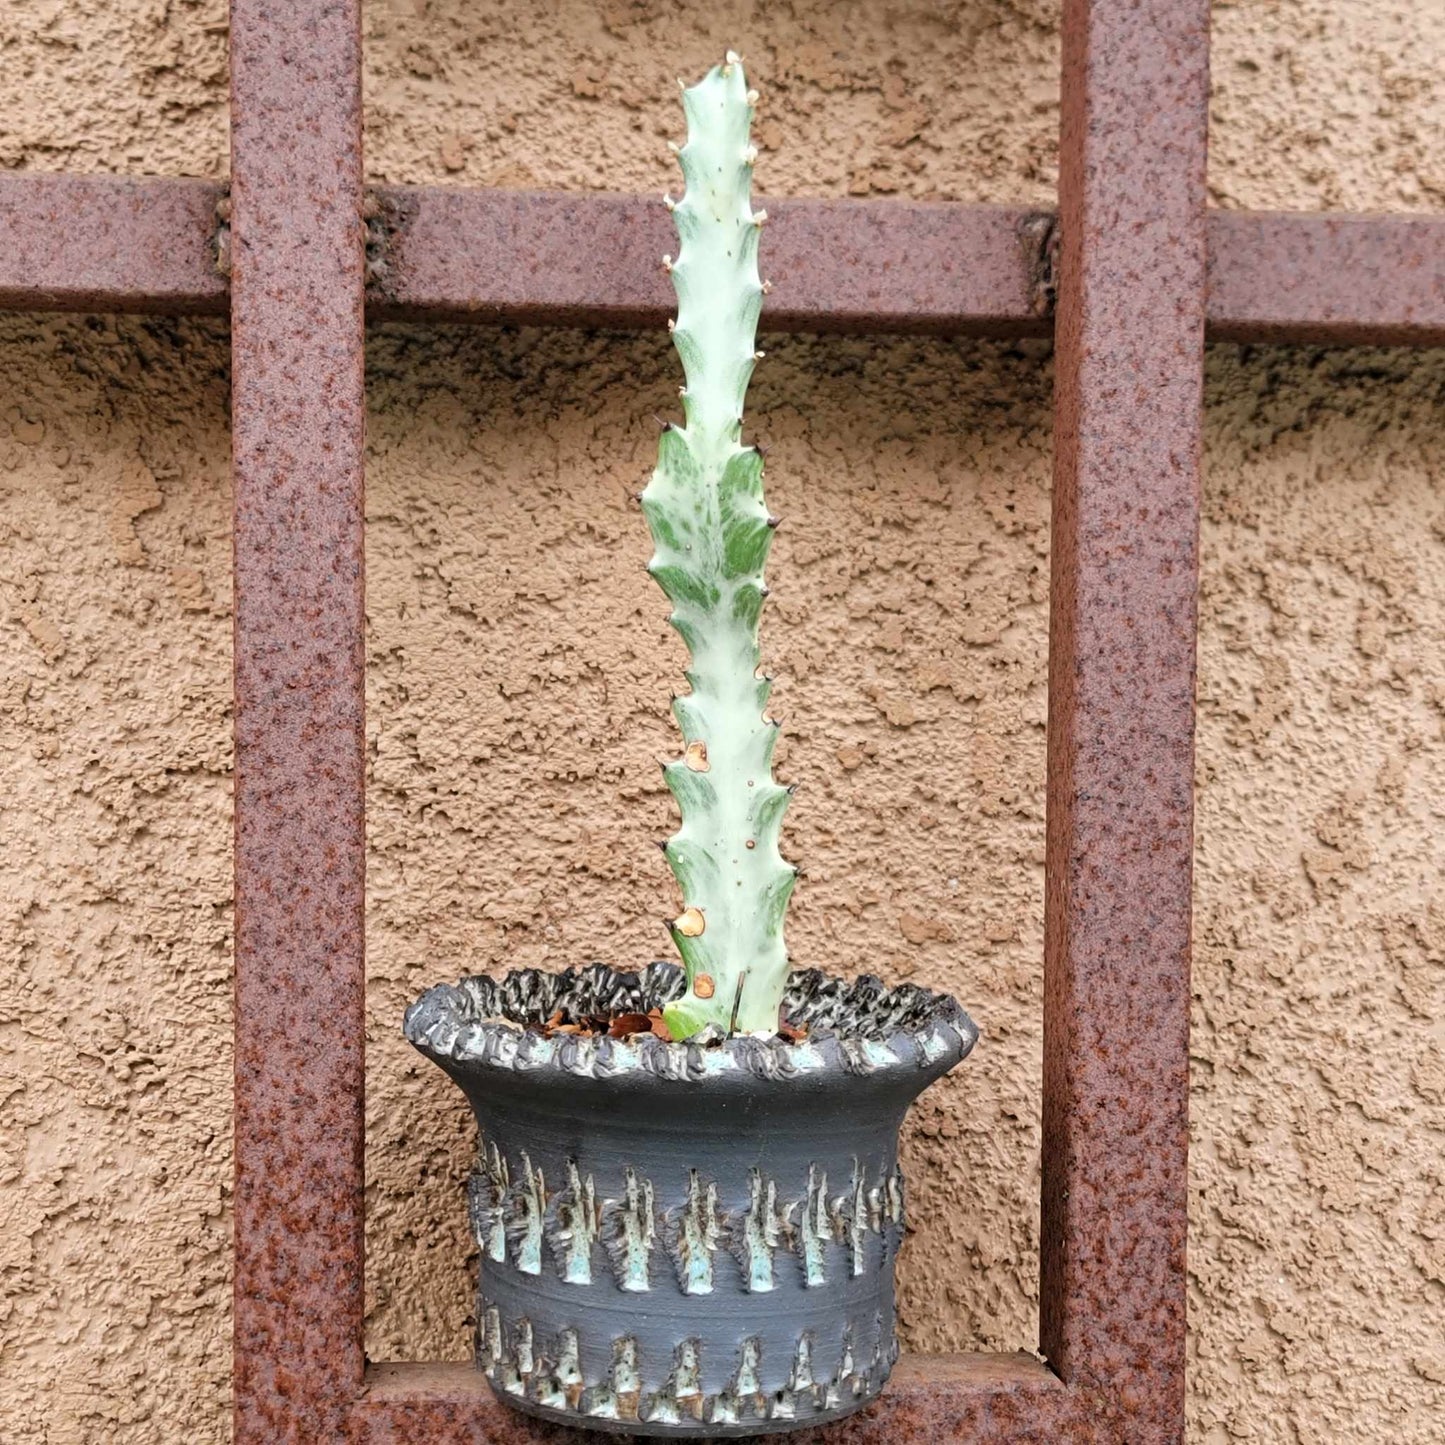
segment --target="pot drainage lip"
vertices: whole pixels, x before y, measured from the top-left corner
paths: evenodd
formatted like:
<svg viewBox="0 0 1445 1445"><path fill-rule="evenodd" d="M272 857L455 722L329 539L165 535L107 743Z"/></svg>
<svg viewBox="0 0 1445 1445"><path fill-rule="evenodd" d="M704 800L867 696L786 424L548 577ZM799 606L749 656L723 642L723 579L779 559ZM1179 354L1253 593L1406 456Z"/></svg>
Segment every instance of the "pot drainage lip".
<svg viewBox="0 0 1445 1445"><path fill-rule="evenodd" d="M407 1039L436 1063L523 1072L549 1068L597 1078L632 1072L692 1081L745 1073L760 1077L782 1078L840 1068L853 1074L903 1070L941 1075L968 1054L979 1036L978 1028L952 996L907 983L891 987L869 974L848 982L812 969L792 973L784 1000L785 1017L809 1030L801 1041L740 1035L708 1043L667 1041L645 1033L623 1039L546 1036L526 1026L541 1023L560 1008L576 1015L642 1013L682 995L686 976L678 964L659 962L633 972L598 964L556 972L533 969L514 970L501 977L473 976L429 989L407 1009L403 1026Z"/></svg>

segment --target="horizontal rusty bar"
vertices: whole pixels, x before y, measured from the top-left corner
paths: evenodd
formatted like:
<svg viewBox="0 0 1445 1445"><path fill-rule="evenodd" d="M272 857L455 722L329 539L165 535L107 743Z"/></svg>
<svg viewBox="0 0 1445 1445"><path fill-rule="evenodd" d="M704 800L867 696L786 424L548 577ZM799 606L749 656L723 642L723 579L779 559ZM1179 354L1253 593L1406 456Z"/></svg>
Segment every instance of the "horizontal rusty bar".
<svg viewBox="0 0 1445 1445"><path fill-rule="evenodd" d="M228 283L216 268L217 206L226 189L213 182L17 172L0 174L0 310L190 314L226 314Z"/></svg>
<svg viewBox="0 0 1445 1445"><path fill-rule="evenodd" d="M659 328L676 307L661 257L677 248L672 223L660 200L627 196L397 187L379 192L391 243L371 291L370 312L377 317ZM765 200L769 223L766 270L775 287L763 310L762 327L776 331L944 331L989 335L1047 334L1049 322L1030 307L1031 273L1021 229L1032 213L1022 208L926 204L906 201Z"/></svg>
<svg viewBox="0 0 1445 1445"><path fill-rule="evenodd" d="M1097 1403L1081 1390L1068 1388L1036 1357L1023 1353L903 1356L881 1398L858 1414L820 1429L803 1430L788 1437L799 1445L891 1445L907 1441L968 1441L975 1445L1028 1445L1067 1440L1073 1445L1118 1440L1098 1423ZM430 1445L469 1445L484 1439L491 1445L533 1445L581 1440L577 1431L530 1420L497 1401L483 1376L469 1364L385 1364L369 1366L364 1394L351 1411L346 1437L357 1445L399 1445L423 1439Z"/></svg>
<svg viewBox="0 0 1445 1445"><path fill-rule="evenodd" d="M383 188L379 193L390 240L368 298L369 317L549 325L660 327L675 304L659 259L673 243L669 218L659 202L637 197L430 188ZM775 287L763 311L762 328L780 332L943 333L1006 337L1050 333L1052 214L1015 207L896 201L766 201L770 216L769 271ZM1421 345L1445 344L1445 217L1213 212L1208 218L1209 271L1208 336L1220 340Z"/></svg>
<svg viewBox="0 0 1445 1445"><path fill-rule="evenodd" d="M647 198L430 187L382 187L372 232L369 318L628 328L660 326L671 308L671 293L657 263L674 241L661 202ZM924 332L1000 336L1047 335L1049 213L1024 208L899 201L796 201L767 203L776 224L768 251L775 290L763 312L763 327L775 331ZM1218 340L1330 344L1445 345L1445 216L1215 212L1208 217L1209 271L1208 336ZM225 314L227 282L215 269L216 206L225 189L214 182L15 173L0 176L0 309Z"/></svg>
<svg viewBox="0 0 1445 1445"><path fill-rule="evenodd" d="M1235 341L1378 345L1438 345L1445 341L1445 216L1216 212L1207 215L1208 267L1207 335L1211 339Z"/></svg>

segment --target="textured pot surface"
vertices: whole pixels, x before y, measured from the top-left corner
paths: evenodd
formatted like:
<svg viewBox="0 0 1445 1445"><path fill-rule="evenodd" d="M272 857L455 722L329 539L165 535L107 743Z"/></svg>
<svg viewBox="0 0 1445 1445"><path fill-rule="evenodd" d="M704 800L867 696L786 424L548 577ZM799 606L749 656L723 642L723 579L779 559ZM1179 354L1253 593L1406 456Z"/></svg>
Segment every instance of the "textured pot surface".
<svg viewBox="0 0 1445 1445"><path fill-rule="evenodd" d="M479 1165L470 1187L471 1220L481 1250L477 1358L499 1395L523 1410L596 1429L655 1435L746 1435L822 1422L851 1412L879 1393L895 1358L893 1268L904 1230L903 1181L897 1165L897 1131L911 1099L970 1051L978 1030L953 1000L909 985L891 991L869 977L848 987L814 972L793 974L785 1010L789 1020L810 1026L803 1043L740 1037L713 1043L670 1044L645 1033L621 1041L519 1031L564 1007L575 1015L644 1011L682 992L682 970L660 963L634 975L599 966L555 975L529 971L432 989L407 1011L405 1034L465 1090L482 1131Z"/></svg>

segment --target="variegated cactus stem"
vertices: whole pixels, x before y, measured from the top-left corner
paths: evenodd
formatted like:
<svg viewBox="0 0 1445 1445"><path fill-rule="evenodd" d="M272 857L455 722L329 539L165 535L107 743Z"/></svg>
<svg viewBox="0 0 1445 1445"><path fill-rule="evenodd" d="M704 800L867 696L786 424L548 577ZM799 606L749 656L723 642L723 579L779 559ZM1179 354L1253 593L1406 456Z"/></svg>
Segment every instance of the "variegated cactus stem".
<svg viewBox="0 0 1445 1445"><path fill-rule="evenodd" d="M681 200L668 199L681 243L676 258L665 258L679 301L672 334L685 371L684 424L664 429L658 463L641 500L656 550L648 568L673 605L669 620L689 648L688 692L673 701L684 744L682 756L664 765L665 779L681 810L681 826L663 847L683 894L683 910L669 927L686 969L687 992L663 1011L673 1038L686 1039L711 1023L726 1032L775 1033L789 968L782 921L798 872L779 853L779 827L791 793L771 773L777 725L766 711L771 682L759 673L758 623L765 596L763 569L776 523L762 499L762 453L742 440L742 404L756 359L756 327L764 290L756 261L765 213L750 206L755 151L748 139L757 96L747 88L741 59L731 53L698 84L682 91L689 134L678 154L686 184Z"/></svg>

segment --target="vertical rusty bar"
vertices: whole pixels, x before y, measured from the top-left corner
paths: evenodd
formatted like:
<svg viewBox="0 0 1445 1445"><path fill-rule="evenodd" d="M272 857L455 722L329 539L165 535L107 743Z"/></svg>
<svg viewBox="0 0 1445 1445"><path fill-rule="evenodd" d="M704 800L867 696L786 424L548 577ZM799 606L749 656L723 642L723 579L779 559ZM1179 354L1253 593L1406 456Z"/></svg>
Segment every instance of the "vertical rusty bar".
<svg viewBox="0 0 1445 1445"><path fill-rule="evenodd" d="M1060 207L1062 250L1057 322L1047 853L1041 1346L1066 1381L1099 1394L1100 1408L1130 1445L1183 1441L1188 1049L1196 578L1206 261L1205 208L1209 0L1066 0L1064 11Z"/></svg>
<svg viewBox="0 0 1445 1445"><path fill-rule="evenodd" d="M236 1166L235 1170L235 1445L343 1439L343 1413L362 1380L363 914L363 263L359 0L231 0L232 297L235 614Z"/></svg>

